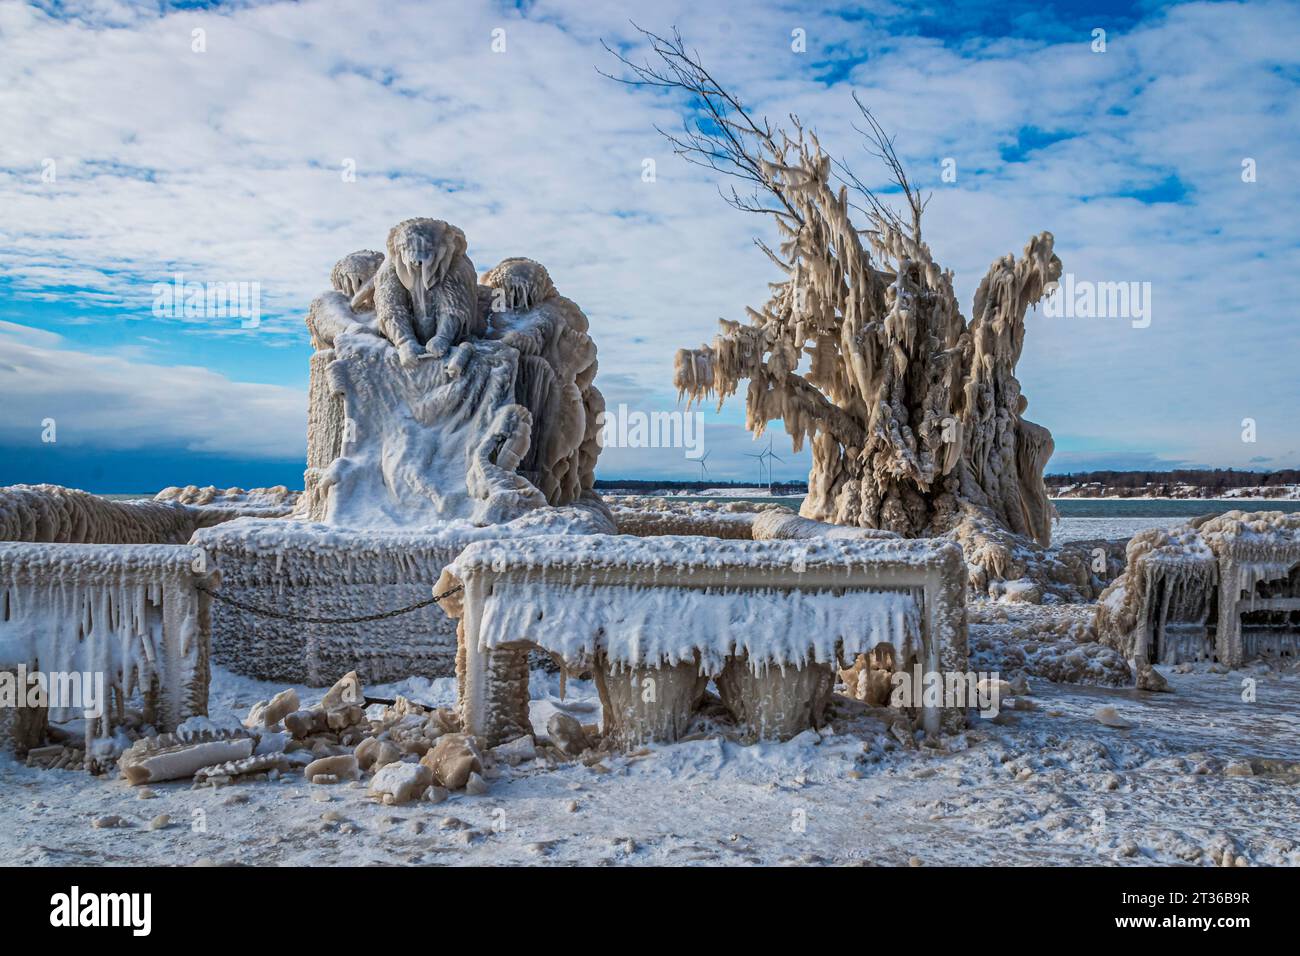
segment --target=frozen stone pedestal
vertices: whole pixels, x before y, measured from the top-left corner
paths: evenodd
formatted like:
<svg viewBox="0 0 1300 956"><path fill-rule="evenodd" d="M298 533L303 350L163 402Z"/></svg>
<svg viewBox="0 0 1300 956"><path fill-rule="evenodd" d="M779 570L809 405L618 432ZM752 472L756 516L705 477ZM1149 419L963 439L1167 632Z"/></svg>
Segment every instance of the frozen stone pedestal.
<svg viewBox="0 0 1300 956"><path fill-rule="evenodd" d="M259 679L326 687L352 669L367 683L394 681L413 675L450 676L455 673L456 639L454 622L434 605L375 621L321 624L305 623L304 618L338 620L404 608L429 599L440 572L472 541L527 533L538 527L587 533L611 530L610 522L596 505L577 504L563 508L544 509L506 525L477 527L462 523L428 531L353 529L297 521L241 519L197 533L192 542L195 556L221 573L222 593L254 607L289 615L288 619L268 617L219 601L213 605L212 651L215 660L233 671Z"/></svg>
<svg viewBox="0 0 1300 956"><path fill-rule="evenodd" d="M517 715L526 711L527 686L516 677L502 681L501 655L519 655L526 646L542 647L575 668L596 666L606 710L605 732L623 743L677 739L689 721L704 681L714 677L740 723L756 736L787 737L816 724L825 705L830 670L881 643L891 643L904 667L915 663L928 672L966 671L965 568L958 545L934 540L879 540L723 541L699 537L592 536L515 539L508 548L486 541L469 546L443 574L439 589L461 582L466 589L456 604L443 608L460 619L458 667L461 712L466 730L494 745L520 732ZM924 706L921 721L929 732L964 724L964 711Z"/></svg>

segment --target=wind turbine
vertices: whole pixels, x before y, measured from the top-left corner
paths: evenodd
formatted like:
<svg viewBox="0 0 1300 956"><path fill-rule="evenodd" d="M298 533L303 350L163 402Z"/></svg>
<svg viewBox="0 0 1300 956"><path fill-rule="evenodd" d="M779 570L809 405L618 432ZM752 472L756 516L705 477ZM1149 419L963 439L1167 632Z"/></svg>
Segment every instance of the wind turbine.
<svg viewBox="0 0 1300 956"><path fill-rule="evenodd" d="M769 495L772 495L773 471L770 461L773 460L784 463L784 460L774 454L772 447L772 439L769 435L769 446L760 456L768 459L768 485Z"/></svg>
<svg viewBox="0 0 1300 956"><path fill-rule="evenodd" d="M761 486L763 482L763 467L766 455L763 453L755 454L745 453L747 457L755 458L758 462L759 480L759 485Z"/></svg>
<svg viewBox="0 0 1300 956"><path fill-rule="evenodd" d="M711 453L711 450L705 453L698 461L701 469L700 480L703 483L708 472L706 464L707 459Z"/></svg>

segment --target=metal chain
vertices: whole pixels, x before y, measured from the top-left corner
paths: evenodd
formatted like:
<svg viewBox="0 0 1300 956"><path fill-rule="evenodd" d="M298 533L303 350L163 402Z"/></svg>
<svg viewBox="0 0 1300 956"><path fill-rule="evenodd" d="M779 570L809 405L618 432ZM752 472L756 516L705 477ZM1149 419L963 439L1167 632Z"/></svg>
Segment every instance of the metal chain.
<svg viewBox="0 0 1300 956"><path fill-rule="evenodd" d="M338 618L323 618L305 617L250 605L199 584L197 589L206 593L217 600L254 614L270 618L313 624L349 624L380 620L397 616L429 606L463 590L463 585L457 585L430 598L402 608L362 616Z"/></svg>

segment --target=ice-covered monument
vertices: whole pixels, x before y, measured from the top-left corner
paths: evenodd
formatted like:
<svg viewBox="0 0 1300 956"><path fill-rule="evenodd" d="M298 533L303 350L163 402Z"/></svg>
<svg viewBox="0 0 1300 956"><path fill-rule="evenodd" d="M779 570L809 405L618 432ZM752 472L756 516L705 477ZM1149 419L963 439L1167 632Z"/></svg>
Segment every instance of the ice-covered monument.
<svg viewBox="0 0 1300 956"><path fill-rule="evenodd" d="M287 490L167 489L154 502L119 504L61 488L6 489L0 496L0 574L6 587L0 631L0 672L68 668L109 673L112 708L89 727L107 740L115 722L136 740L121 764L133 783L219 756L239 774L277 761L250 753L247 731L217 732L185 722L206 713L210 661L254 677L315 685L456 674L460 691L458 729L491 746L527 734L529 652L541 650L569 669L594 675L604 706L603 734L612 745L675 740L687 729L710 681L745 735L782 739L823 724L839 668L857 668L868 653L933 673L966 670L965 563L956 544L764 510L657 520L653 509L623 502L619 520L592 490L603 408L587 319L535 260L512 258L477 276L461 229L438 219L405 220L390 231L384 252L357 251L341 260L306 318L313 342L305 488L293 509ZM912 717L929 733L964 722L963 707L919 703ZM2 727L20 749L40 742L46 727L43 711ZM142 695L145 710L128 721L127 702ZM359 734L360 708L344 708ZM149 738L145 726L171 733Z"/></svg>
<svg viewBox="0 0 1300 956"><path fill-rule="evenodd" d="M1218 516L1204 516L1172 530L1152 529L1138 534L1128 543L1125 570L1101 595L1097 610L1097 626L1101 639L1139 663L1168 664L1211 658L1235 667L1250 659L1300 656L1300 514L1232 511Z"/></svg>
<svg viewBox="0 0 1300 956"><path fill-rule="evenodd" d="M583 310L558 292L541 263L511 257L477 277L462 230L442 220L415 217L391 228L384 252L356 251L335 264L330 290L314 300L306 321L316 350L311 360L307 467L299 514L291 521L236 520L202 532L192 542L222 575L222 593L241 602L220 604L213 618L213 653L239 671L264 678L324 685L351 669L370 681L453 672L456 636L450 620L428 601L430 584L472 540L539 534L613 532L612 519L592 489L602 398L594 385L596 351ZM425 607L379 620L354 620L424 602ZM267 617L247 608L278 608L284 618Z"/></svg>
<svg viewBox="0 0 1300 956"><path fill-rule="evenodd" d="M594 673L605 701L606 731L621 742L676 739L712 677L729 709L756 735L784 737L821 723L837 669L878 644L890 644L904 660L932 671L965 666L964 567L958 549L940 542L902 542L889 532L836 528L785 513L732 530L753 543L726 550L700 540L715 531L686 523L675 537L630 521L648 539L618 534L611 512L592 490L603 401L595 386L596 352L582 310L557 292L545 268L529 259L509 258L476 279L462 231L437 219L412 219L393 227L384 252L353 252L334 267L331 290L313 302L307 321L313 337L308 464L300 514L290 522L241 519L202 531L192 541L220 572L226 600L213 613L215 657L253 676L321 684L348 670L372 680L457 672L465 730L493 744L526 732L529 651L544 650L572 669ZM444 604L373 621L371 613L429 603L429 588L441 593L463 584L466 592ZM663 691L647 700L627 684L628 674ZM933 707L918 717L935 732L945 714ZM284 617L267 619L256 608L279 608Z"/></svg>

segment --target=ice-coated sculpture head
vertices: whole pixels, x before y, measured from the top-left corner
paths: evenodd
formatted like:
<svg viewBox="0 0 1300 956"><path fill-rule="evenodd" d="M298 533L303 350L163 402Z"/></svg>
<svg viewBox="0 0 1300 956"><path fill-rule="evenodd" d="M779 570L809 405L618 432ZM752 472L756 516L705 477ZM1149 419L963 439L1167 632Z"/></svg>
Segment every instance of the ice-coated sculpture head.
<svg viewBox="0 0 1300 956"><path fill-rule="evenodd" d="M444 278L452 263L467 251L467 239L460 229L444 221L423 217L405 220L391 229L387 239L387 250L398 276L404 287L414 295L430 289Z"/></svg>
<svg viewBox="0 0 1300 956"><path fill-rule="evenodd" d="M481 280L482 284L500 292L494 299L494 303L499 302L500 307L510 311L519 312L529 311L556 294L556 290L545 267L534 260L522 257L507 258L484 274Z"/></svg>
<svg viewBox="0 0 1300 956"><path fill-rule="evenodd" d="M444 279L453 263L468 250L466 237L460 229L444 221L422 217L406 220L396 225L389 233L386 244L389 258L400 281L410 294L418 315L427 315L427 301L430 290Z"/></svg>
<svg viewBox="0 0 1300 956"><path fill-rule="evenodd" d="M333 288L350 298L356 295L378 271L384 258L384 253L371 250L361 250L349 254L338 261L331 271L331 283Z"/></svg>

